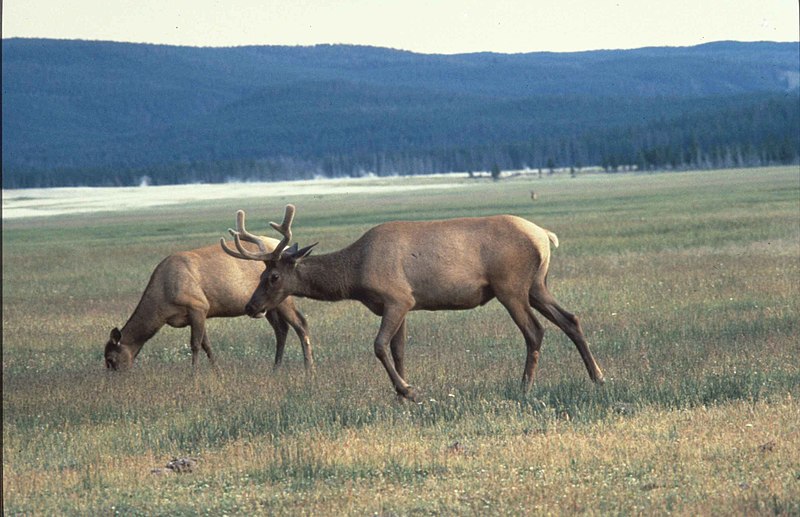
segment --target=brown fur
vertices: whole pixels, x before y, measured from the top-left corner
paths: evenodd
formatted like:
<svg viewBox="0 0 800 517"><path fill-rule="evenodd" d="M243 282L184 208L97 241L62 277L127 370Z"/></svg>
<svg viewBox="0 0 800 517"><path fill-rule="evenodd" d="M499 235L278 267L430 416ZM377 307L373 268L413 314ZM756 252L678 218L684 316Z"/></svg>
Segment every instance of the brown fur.
<svg viewBox="0 0 800 517"><path fill-rule="evenodd" d="M252 292L257 286L263 268L260 264L233 259L223 252L217 244L189 251L175 253L165 258L155 269L137 307L121 331L115 327L106 345L104 354L107 368L116 370L130 367L144 344L165 324L175 327L191 326L192 367L196 365L198 352L201 346L214 366L215 362L206 328L206 319L217 317L233 317L245 315L245 306ZM296 307L292 298L287 298L266 312L266 317L275 331L276 343L275 368L281 364L289 325L293 328L300 339L307 369L314 365L306 320ZM279 241L263 237L264 244L271 250ZM253 317L262 316L254 313Z"/></svg>
<svg viewBox="0 0 800 517"><path fill-rule="evenodd" d="M544 330L534 314L534 308L564 331L577 346L591 379L599 383L603 382L603 376L589 349L577 318L562 308L545 286L550 257L550 244L559 245L556 235L519 217L503 215L499 216L421 222L390 222L373 227L351 245L337 252L318 256L307 256L311 249L290 248L277 256L261 255L267 267L247 306L248 314L278 306L289 295L332 301L347 299L358 300L383 319L374 344L375 353L387 372L398 394L413 399L415 390L406 382L403 362L407 312L415 310L469 309L484 304L496 297L506 308L525 338L528 353L523 374L523 385L526 390L532 384ZM392 361L387 355L387 345L391 351Z"/></svg>

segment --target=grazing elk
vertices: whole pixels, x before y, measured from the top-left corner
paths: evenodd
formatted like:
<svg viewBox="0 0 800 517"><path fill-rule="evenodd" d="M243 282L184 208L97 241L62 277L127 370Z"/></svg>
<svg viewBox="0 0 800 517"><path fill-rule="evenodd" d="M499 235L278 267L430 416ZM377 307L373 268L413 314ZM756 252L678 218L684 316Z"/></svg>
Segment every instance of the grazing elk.
<svg viewBox="0 0 800 517"><path fill-rule="evenodd" d="M231 230L237 250L233 250L221 239L222 250L237 258L264 262L266 266L258 286L246 307L247 314L252 314L275 307L291 295L327 301L357 299L382 319L374 345L375 354L387 372L398 394L413 400L416 391L406 382L403 357L406 338L406 316L409 311L470 309L496 298L503 304L524 336L527 354L522 380L524 390L532 385L544 331L534 314L534 308L565 332L576 345L592 380L602 384L603 376L588 347L577 318L562 308L545 286L550 257L550 244L559 245L556 235L521 218L509 215L422 222L389 222L374 227L345 249L324 255L308 256L313 245L299 250L296 244L287 249L292 236L291 225L295 211L294 205L287 205L283 224L270 223L284 238L272 251L255 253L245 248L241 241L254 242L258 239L246 232L244 211L237 212L237 231ZM388 357L387 344L391 349L392 362Z"/></svg>
<svg viewBox="0 0 800 517"><path fill-rule="evenodd" d="M258 284L263 267L259 264L231 259L217 245L170 254L154 270L138 305L121 331L117 327L112 330L104 352L106 367L115 370L129 368L144 344L166 324L175 327L191 326L192 367L195 367L200 346L205 351L211 364L216 366L206 327L206 319L216 317L233 317L245 315L245 305ZM249 312L248 315L254 318L266 317L273 328L276 336L275 368L281 364L289 326L293 328L300 339L306 368L310 369L314 364L306 320L296 307L292 298L287 298L268 310ZM261 253L275 248L278 239L261 238L256 243Z"/></svg>

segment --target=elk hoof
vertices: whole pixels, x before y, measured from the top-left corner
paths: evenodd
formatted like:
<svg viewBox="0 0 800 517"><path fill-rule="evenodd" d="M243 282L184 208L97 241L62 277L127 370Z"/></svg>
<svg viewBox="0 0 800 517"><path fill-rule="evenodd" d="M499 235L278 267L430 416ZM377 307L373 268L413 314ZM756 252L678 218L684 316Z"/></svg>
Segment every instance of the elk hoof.
<svg viewBox="0 0 800 517"><path fill-rule="evenodd" d="M412 386L409 386L404 389L397 389L397 401L404 402L409 399L411 402L419 402L420 398L419 392Z"/></svg>
<svg viewBox="0 0 800 517"><path fill-rule="evenodd" d="M409 385L404 392L399 393L402 397L410 401L414 402L418 402L420 399L420 394L417 389Z"/></svg>

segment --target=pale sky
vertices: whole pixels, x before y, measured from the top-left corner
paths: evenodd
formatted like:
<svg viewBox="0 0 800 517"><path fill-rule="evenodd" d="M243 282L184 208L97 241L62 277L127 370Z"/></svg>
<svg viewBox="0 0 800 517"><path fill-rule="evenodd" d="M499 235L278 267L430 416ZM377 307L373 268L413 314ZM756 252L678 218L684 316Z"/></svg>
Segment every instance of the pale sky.
<svg viewBox="0 0 800 517"><path fill-rule="evenodd" d="M638 48L648 46L686 46L722 40L757 41L799 41L799 1L795 0L374 0L2 0L2 38L21 37L123 41L198 46L358 44L443 54L489 51L506 53Z"/></svg>

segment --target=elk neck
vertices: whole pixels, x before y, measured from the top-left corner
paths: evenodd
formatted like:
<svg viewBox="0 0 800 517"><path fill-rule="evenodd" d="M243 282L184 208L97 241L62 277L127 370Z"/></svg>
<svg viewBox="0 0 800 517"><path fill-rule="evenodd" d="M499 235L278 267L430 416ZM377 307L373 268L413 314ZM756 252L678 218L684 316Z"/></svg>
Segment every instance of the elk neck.
<svg viewBox="0 0 800 517"><path fill-rule="evenodd" d="M147 297L143 296L135 310L121 330L122 336L121 345L129 349L135 358L143 346L164 324L161 318L157 313L157 304L148 303Z"/></svg>
<svg viewBox="0 0 800 517"><path fill-rule="evenodd" d="M357 268L357 261L355 256L346 249L335 252L321 255L310 255L296 265L297 290L291 294L323 301L337 301L351 298L351 294Z"/></svg>

